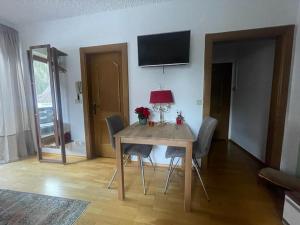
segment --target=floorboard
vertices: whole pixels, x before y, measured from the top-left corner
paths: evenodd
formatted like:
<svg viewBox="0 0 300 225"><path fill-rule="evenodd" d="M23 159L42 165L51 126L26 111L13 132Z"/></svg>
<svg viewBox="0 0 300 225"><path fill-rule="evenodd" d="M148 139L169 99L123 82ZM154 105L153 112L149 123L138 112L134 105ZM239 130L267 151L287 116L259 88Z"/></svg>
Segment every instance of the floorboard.
<svg viewBox="0 0 300 225"><path fill-rule="evenodd" d="M218 142L213 145L208 169L201 171L211 199L208 203L195 173L193 173L192 206L193 212L185 213L183 209L184 177L183 171L177 170L171 181L167 195L163 194L164 183L167 169L160 167L154 172L150 166L145 169L146 184L148 188L147 195L144 196L139 169L131 164L125 170L126 201L117 201L117 195L116 182L110 191L106 187L115 167L114 159L99 158L94 160L75 160L67 165L36 162L36 157L0 166L0 188L21 191L78 199L86 200L91 202L86 211L77 222L78 225L98 225L102 224L117 225L124 225L128 224L137 225L191 225L195 224L216 225L276 225L281 223L280 201L274 191L263 184L257 184L256 174L261 166L242 151L235 145Z"/></svg>

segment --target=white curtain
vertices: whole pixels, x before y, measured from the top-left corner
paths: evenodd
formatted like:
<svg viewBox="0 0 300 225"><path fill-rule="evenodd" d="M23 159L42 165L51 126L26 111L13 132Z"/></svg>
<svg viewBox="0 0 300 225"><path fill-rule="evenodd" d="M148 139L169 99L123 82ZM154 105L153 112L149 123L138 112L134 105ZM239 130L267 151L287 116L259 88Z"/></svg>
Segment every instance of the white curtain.
<svg viewBox="0 0 300 225"><path fill-rule="evenodd" d="M27 107L25 91L25 82L21 58L21 50L17 31L13 29L0 24L0 163L5 163L18 160L31 154L34 153L34 150Z"/></svg>

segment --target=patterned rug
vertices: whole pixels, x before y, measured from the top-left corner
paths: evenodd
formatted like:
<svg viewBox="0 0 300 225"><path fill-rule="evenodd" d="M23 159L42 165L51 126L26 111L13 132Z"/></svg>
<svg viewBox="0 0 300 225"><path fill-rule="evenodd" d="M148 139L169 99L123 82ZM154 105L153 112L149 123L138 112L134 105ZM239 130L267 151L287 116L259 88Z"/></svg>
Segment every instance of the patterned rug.
<svg viewBox="0 0 300 225"><path fill-rule="evenodd" d="M85 209L89 203L85 201L68 199L64 198L54 197L43 195L5 190L0 189L0 225L72 225L79 217Z"/></svg>

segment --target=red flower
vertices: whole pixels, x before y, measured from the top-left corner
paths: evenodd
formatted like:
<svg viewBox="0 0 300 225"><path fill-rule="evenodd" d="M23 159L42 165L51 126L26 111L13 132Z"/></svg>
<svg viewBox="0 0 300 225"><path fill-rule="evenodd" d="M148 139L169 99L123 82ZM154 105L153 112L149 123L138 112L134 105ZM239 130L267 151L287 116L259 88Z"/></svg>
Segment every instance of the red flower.
<svg viewBox="0 0 300 225"><path fill-rule="evenodd" d="M140 119L144 119L144 118L148 119L150 115L150 109L145 107L139 107L135 109L135 113L138 114L138 118Z"/></svg>
<svg viewBox="0 0 300 225"><path fill-rule="evenodd" d="M143 111L143 113L144 117L148 118L150 114L150 112L148 108L144 108Z"/></svg>

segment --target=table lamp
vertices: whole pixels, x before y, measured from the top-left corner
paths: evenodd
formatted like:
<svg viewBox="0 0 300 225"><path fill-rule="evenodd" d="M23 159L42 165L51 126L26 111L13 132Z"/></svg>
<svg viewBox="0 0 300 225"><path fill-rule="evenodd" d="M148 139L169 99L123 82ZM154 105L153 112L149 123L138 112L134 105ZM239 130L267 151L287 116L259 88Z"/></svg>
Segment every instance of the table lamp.
<svg viewBox="0 0 300 225"><path fill-rule="evenodd" d="M164 122L164 113L169 111L171 103L174 103L173 96L171 90L160 90L156 91L151 91L150 98L150 103L153 104L153 110L160 113L160 123L163 124Z"/></svg>

